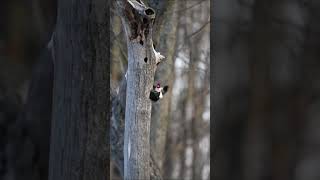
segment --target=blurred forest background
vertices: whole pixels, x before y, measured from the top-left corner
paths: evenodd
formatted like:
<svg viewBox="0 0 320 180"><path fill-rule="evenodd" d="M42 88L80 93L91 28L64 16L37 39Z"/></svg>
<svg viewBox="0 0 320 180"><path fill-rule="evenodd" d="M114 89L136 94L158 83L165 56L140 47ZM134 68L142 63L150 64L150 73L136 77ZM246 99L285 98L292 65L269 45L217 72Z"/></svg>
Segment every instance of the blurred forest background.
<svg viewBox="0 0 320 180"><path fill-rule="evenodd" d="M213 179L226 180L320 180L320 98L320 35L320 0L216 0L213 7L214 25L213 33L214 39L215 74L214 95L214 117L215 125L213 134L216 145L214 157Z"/></svg>
<svg viewBox="0 0 320 180"><path fill-rule="evenodd" d="M52 0L41 1L39 0L26 1L12 0L1 0L0 3L0 180L16 180L20 179L31 180L42 180L48 178L49 137L51 120L52 64L51 55L46 47L54 28L56 16L56 1Z"/></svg>
<svg viewBox="0 0 320 180"><path fill-rule="evenodd" d="M155 78L155 83L160 82L162 86L169 85L169 92L165 94L163 99L153 104L152 109L151 132L151 153L164 179L210 179L210 157L209 159L210 143L210 75L210 0L145 0L144 2L156 10L156 17L153 29L153 39L156 51L158 51L166 57L164 61L158 65ZM114 8L111 8L111 35L110 35L112 46L110 50L111 58L111 85L114 92L120 92L120 96L125 96L125 92L121 92L127 67L127 48L124 30L122 26L121 21ZM112 179L120 179L120 173L117 168L122 155L117 148L116 145L112 145ZM113 115L120 111L115 110L117 105L115 97ZM117 144L117 137L113 138L115 142L111 144ZM114 129L118 129L119 125L113 125ZM116 121L120 118L115 117Z"/></svg>

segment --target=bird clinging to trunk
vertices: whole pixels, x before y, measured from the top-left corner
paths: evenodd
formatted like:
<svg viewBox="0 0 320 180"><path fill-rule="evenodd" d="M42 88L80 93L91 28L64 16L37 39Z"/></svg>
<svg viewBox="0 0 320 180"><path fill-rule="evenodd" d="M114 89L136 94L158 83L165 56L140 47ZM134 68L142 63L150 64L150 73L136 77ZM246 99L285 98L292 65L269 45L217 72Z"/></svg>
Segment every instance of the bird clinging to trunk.
<svg viewBox="0 0 320 180"><path fill-rule="evenodd" d="M151 100L156 102L157 101L160 99L162 99L164 94L168 91L168 86L161 87L159 82L158 84L157 82L157 85L155 86L153 86L153 88L150 93L150 97L149 97Z"/></svg>

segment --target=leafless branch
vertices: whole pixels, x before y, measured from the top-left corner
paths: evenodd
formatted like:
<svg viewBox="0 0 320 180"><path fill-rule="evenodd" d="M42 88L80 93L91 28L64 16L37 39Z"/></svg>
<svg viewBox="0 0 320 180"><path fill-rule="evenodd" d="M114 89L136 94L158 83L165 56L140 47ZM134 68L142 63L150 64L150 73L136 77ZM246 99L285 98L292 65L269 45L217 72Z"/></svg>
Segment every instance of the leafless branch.
<svg viewBox="0 0 320 180"><path fill-rule="evenodd" d="M199 5L204 2L208 0L202 0L188 7L174 11L172 12L177 13L181 13L194 7Z"/></svg>
<svg viewBox="0 0 320 180"><path fill-rule="evenodd" d="M202 25L199 29L189 35L187 35L187 38L190 38L203 30L206 26L207 25L211 22L209 21L206 22L206 23Z"/></svg>

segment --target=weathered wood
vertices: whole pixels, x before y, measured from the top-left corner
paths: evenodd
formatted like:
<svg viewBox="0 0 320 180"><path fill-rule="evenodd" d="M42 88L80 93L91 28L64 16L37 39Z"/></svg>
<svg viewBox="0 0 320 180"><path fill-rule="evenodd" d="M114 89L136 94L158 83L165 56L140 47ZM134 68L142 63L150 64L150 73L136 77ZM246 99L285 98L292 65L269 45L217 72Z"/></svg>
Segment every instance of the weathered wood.
<svg viewBox="0 0 320 180"><path fill-rule="evenodd" d="M122 177L124 176L124 156L123 152L124 148L124 136L125 116L126 94L126 78L125 80L123 76L123 79L120 84L119 90L114 89L116 88L111 88L112 110L111 124L110 133L111 157L115 165L119 171ZM161 180L162 178L161 174L160 169L157 164L158 164L153 156L152 152L150 155L150 179L153 180Z"/></svg>
<svg viewBox="0 0 320 180"><path fill-rule="evenodd" d="M58 15L56 28L52 46L54 54L54 78L53 101L49 170L49 180L70 180L77 179L100 180L109 178L109 135L107 132L109 128L110 107L109 104L109 45L109 3L102 0L84 0L68 1L60 0L58 3Z"/></svg>
<svg viewBox="0 0 320 180"><path fill-rule="evenodd" d="M152 34L152 26L155 16L154 10L145 6L143 2L134 0L123 0L117 2L118 7L125 31L127 39L128 55L127 85L126 98L125 123L124 148L124 179L150 179L150 134L151 112L151 102L149 98L149 94L152 87L156 68L157 54L153 49Z"/></svg>

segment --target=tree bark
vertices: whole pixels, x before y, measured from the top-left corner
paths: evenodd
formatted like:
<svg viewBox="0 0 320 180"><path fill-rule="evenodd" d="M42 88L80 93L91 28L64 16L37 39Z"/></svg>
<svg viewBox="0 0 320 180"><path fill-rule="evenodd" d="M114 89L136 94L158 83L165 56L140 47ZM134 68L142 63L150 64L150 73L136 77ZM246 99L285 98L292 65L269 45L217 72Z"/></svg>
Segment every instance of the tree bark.
<svg viewBox="0 0 320 180"><path fill-rule="evenodd" d="M111 153L111 157L122 177L123 177L124 173L124 153L123 155L124 147L124 134L125 116L126 94L126 78L125 80L123 76L123 79L120 84L120 86L118 92L115 88L111 88L112 90L111 94L112 104L112 112L110 133ZM152 158L152 154L150 154L150 179L153 180L160 180L162 179L160 171L160 169L155 161L155 158Z"/></svg>
<svg viewBox="0 0 320 180"><path fill-rule="evenodd" d="M123 1L117 1L118 8L123 24L126 33L128 52L127 88L126 95L125 125L124 144L124 179L150 179L150 139L151 103L149 96L150 90L152 89L154 76L156 68L156 55L154 52L152 38L152 26L155 16L154 10L145 6L141 1L121 0Z"/></svg>
<svg viewBox="0 0 320 180"><path fill-rule="evenodd" d="M109 5L106 1L98 0L66 1L60 0L58 3L58 15L55 35L53 39L52 49L54 53L54 76L53 103L49 168L49 179L54 180L58 179L62 180L83 179L107 179L109 175L109 148L108 144L109 136L107 132L109 128L109 117L110 113L109 100L109 73L107 69L109 66L108 56L109 58L109 27Z"/></svg>

